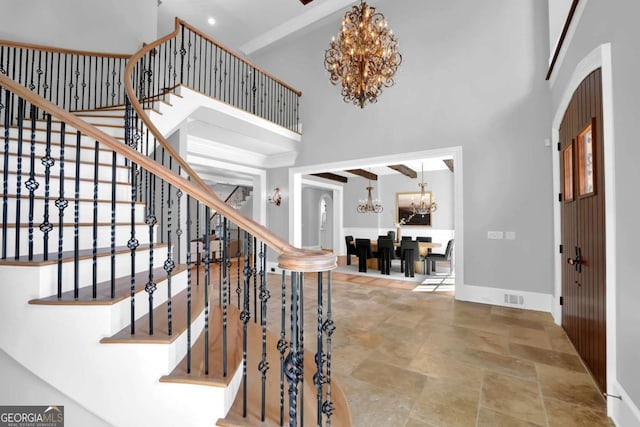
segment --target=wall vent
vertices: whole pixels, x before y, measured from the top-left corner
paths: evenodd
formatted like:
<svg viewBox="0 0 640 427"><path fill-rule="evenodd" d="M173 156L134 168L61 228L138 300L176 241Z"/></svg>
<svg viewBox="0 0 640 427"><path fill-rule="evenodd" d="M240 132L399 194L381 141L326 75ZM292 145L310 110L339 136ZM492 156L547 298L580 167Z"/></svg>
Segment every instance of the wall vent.
<svg viewBox="0 0 640 427"><path fill-rule="evenodd" d="M504 303L508 304L517 305L523 305L524 303L524 298L522 295L504 294Z"/></svg>

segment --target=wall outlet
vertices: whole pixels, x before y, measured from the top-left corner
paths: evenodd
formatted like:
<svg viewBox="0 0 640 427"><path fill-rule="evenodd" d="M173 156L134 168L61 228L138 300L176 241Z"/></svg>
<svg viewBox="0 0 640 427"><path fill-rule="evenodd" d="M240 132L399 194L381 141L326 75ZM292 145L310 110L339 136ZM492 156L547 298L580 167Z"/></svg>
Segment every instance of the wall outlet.
<svg viewBox="0 0 640 427"><path fill-rule="evenodd" d="M508 231L505 236L506 240L515 240L516 238L516 232Z"/></svg>
<svg viewBox="0 0 640 427"><path fill-rule="evenodd" d="M488 239L493 239L498 240L503 239L503 232L501 231L488 231Z"/></svg>

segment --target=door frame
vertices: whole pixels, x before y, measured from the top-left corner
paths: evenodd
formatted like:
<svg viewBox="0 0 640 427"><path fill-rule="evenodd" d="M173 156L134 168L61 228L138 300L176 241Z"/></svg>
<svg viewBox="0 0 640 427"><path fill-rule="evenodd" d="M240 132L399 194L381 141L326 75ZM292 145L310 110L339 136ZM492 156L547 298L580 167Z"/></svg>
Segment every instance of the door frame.
<svg viewBox="0 0 640 427"><path fill-rule="evenodd" d="M559 303L559 298L562 294L562 263L564 258L559 252L561 241L561 226L560 205L557 198L561 191L560 165L558 151L554 148L559 139L559 129L566 110L574 93L582 81L594 70L601 68L602 85L603 137L604 162L603 169L605 184L605 222L606 272L606 349L607 393L613 394L611 386L616 381L616 334L617 330L616 319L616 222L614 150L614 130L613 87L611 53L611 43L600 45L583 58L576 66L566 87L554 115L551 129L554 149L552 151L553 173L554 223L554 284L555 300L552 313L557 324L561 325L562 309ZM613 399L607 399L608 413L612 411Z"/></svg>

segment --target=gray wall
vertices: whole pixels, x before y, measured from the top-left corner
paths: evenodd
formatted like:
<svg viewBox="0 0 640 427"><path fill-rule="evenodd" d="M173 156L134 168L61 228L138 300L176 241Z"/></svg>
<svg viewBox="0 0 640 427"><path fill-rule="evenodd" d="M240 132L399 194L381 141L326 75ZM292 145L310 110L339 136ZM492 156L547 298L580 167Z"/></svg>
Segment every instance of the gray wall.
<svg viewBox="0 0 640 427"><path fill-rule="evenodd" d="M266 215L266 225L271 231L285 240L289 240L289 229L288 214L290 198L288 168L277 168L267 170L267 182L266 187L270 193L276 187L280 187L283 197L280 207L267 202ZM269 262L277 262L277 254L269 247L267 258Z"/></svg>
<svg viewBox="0 0 640 427"><path fill-rule="evenodd" d="M552 188L550 148L543 145L549 134L549 89L544 79L548 54L548 12L546 2L535 0L510 1L506 0L454 0L447 2L408 1L394 2L386 0L375 2L399 38L404 59L394 87L385 90L379 102L361 109L341 101L338 88L331 85L323 66L323 52L339 28L342 14L336 14L319 25L255 54L256 62L303 92L301 104L304 131L298 165L311 165L345 159L351 160L395 153L411 152L450 146L462 146L464 161L464 263L466 284L552 294ZM488 230L516 231L516 241L488 241ZM532 258L538 267L535 274L521 274L530 270ZM359 223L368 226L375 220L362 218ZM495 265L501 265L500 275L495 273ZM353 200L345 193L345 200Z"/></svg>
<svg viewBox="0 0 640 427"><path fill-rule="evenodd" d="M125 2L116 0L0 0L0 39L91 51L115 53L134 53L142 47L142 43L156 41L157 15L157 0L129 0Z"/></svg>
<svg viewBox="0 0 640 427"><path fill-rule="evenodd" d="M637 73L640 68L640 57L637 46L640 34L637 18L640 14L640 3L627 1L606 2L589 1L580 21L561 67L556 70L557 78L552 91L554 112L576 66L582 58L601 44L611 42L612 52L613 95L615 146L615 206L607 206L607 216L615 213L616 231L615 237L617 260L616 270L617 302L617 380L625 389L637 406L640 406L640 371L637 366L640 355L640 336L637 329L640 324L640 287L637 282L640 271L637 260L637 247L640 230L637 217L640 206L637 195L637 186L640 181L640 169L637 164L640 157L640 145L637 140L640 133L640 122L637 115L640 110L640 80Z"/></svg>

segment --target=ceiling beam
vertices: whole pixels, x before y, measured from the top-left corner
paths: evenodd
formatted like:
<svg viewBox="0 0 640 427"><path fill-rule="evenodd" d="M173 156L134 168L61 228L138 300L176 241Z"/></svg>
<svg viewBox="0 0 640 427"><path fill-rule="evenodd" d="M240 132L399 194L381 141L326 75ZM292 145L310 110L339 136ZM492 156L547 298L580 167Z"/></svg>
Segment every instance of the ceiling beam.
<svg viewBox="0 0 640 427"><path fill-rule="evenodd" d="M372 173L369 171L362 169L353 169L349 170L346 170L346 172L363 177L364 178L370 180L377 181L378 177L376 174Z"/></svg>
<svg viewBox="0 0 640 427"><path fill-rule="evenodd" d="M409 177L410 178L417 178L417 172L414 170L405 165L401 164L396 164L398 165L388 165L388 167L396 171Z"/></svg>
<svg viewBox="0 0 640 427"><path fill-rule="evenodd" d="M343 176L331 173L316 173L310 175L330 180L337 181L342 183L346 183L348 182L348 178Z"/></svg>
<svg viewBox="0 0 640 427"><path fill-rule="evenodd" d="M454 172L454 168L453 159L445 159L443 161L451 172Z"/></svg>

